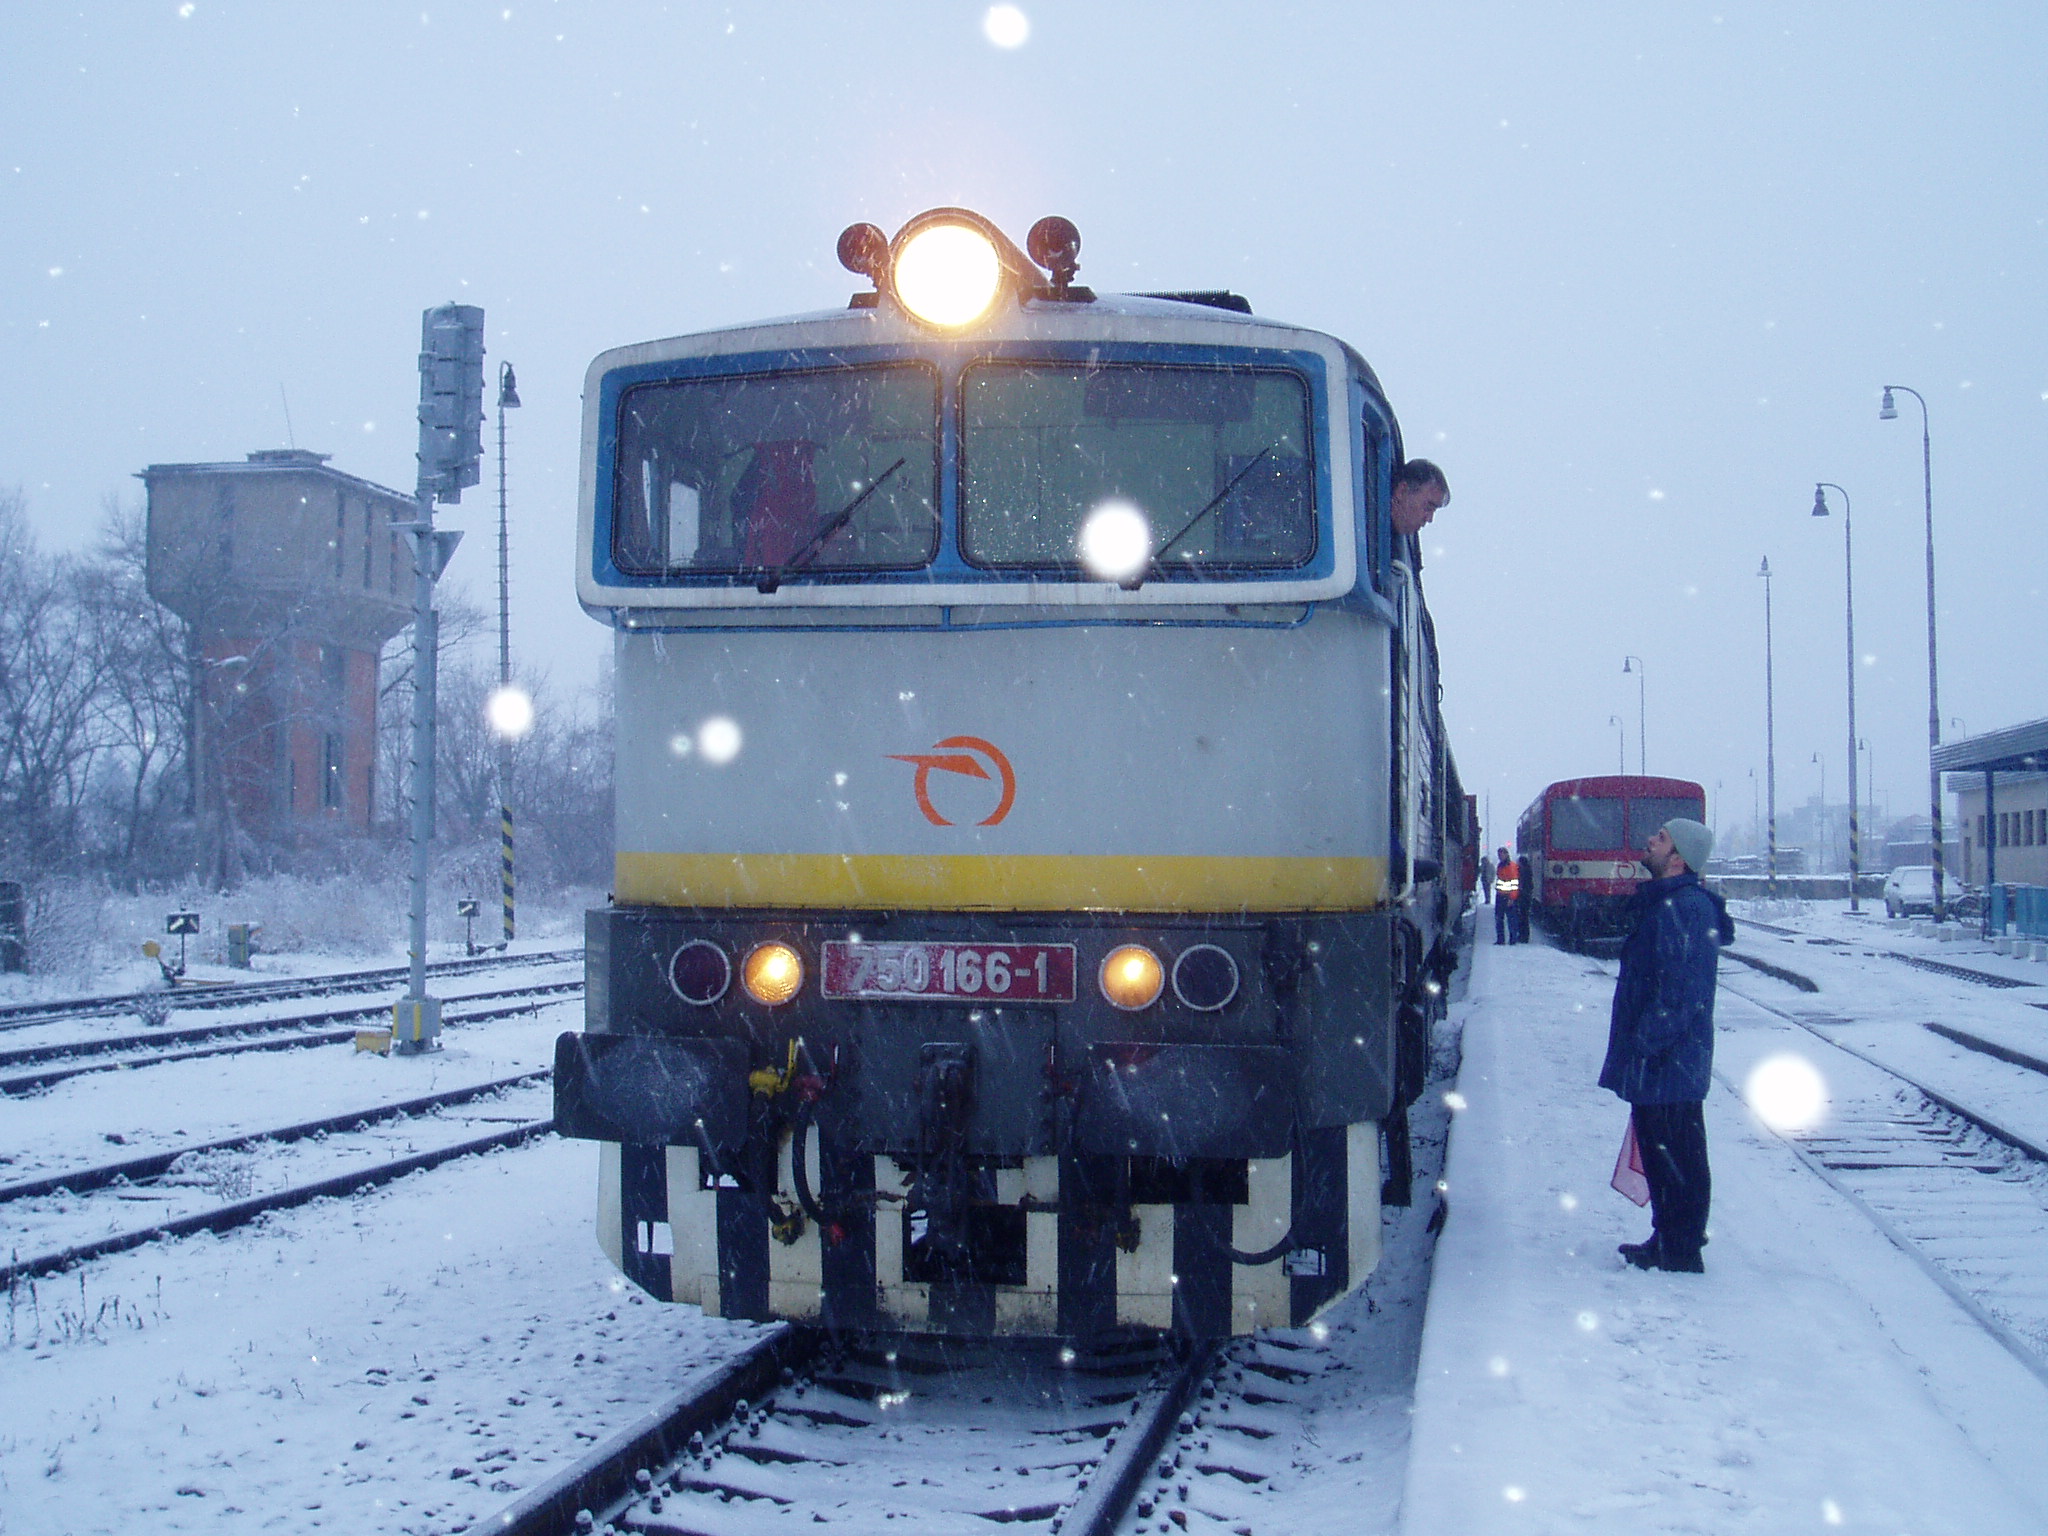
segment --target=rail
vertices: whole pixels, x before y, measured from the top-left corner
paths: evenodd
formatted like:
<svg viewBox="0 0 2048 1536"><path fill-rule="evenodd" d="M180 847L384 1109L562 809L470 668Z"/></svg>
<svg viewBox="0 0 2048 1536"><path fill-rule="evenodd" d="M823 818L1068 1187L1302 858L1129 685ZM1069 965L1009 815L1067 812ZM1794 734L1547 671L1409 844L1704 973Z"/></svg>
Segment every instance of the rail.
<svg viewBox="0 0 2048 1536"><path fill-rule="evenodd" d="M60 1046L47 1048L60 1060L67 1054L83 1054L87 1059L40 1072L0 1078L0 1097L39 1091L71 1078L92 1073L179 1062L231 1054L292 1049L353 1041L354 1028L321 1031L304 1027L336 1019L384 1017L388 1009L381 1005L219 1027L215 1034L242 1032L260 1037L178 1051L161 1051L102 1060L97 1051ZM539 999L576 992L584 986L580 980L473 995L476 1000L514 999L502 1006L444 1014L444 1025L484 1022L529 1012ZM147 1045L161 1037L134 1037ZM470 999L451 999L458 1004ZM132 1050L134 1041L123 1043Z"/></svg>
<svg viewBox="0 0 2048 1536"><path fill-rule="evenodd" d="M225 982L201 988L184 987L0 1006L0 1032L83 1018L136 1013L167 1005L179 1011L225 1008L254 1002L377 990L406 983L408 973L404 966L363 971L328 973L259 982ZM437 961L428 967L430 974L443 977L489 971L575 963L583 960L582 949Z"/></svg>
<svg viewBox="0 0 2048 1536"><path fill-rule="evenodd" d="M468 1102L551 1076L551 1069L541 1069L466 1087L370 1107L362 1110L202 1143L191 1144L104 1164L87 1166L0 1186L0 1204L43 1197L62 1191L75 1195L121 1183L136 1184L161 1176L183 1158L244 1150L262 1144L281 1144L323 1135L351 1131L386 1120L408 1117Z"/></svg>
<svg viewBox="0 0 2048 1536"><path fill-rule="evenodd" d="M356 1193L464 1157L514 1146L553 1131L553 1118L531 1122L441 1148L396 1159L146 1227L134 1229L24 1260L16 1259L0 1267L0 1285L8 1286L159 1240L205 1231L223 1233L266 1214L317 1200Z"/></svg>
<svg viewBox="0 0 2048 1536"><path fill-rule="evenodd" d="M801 1521L816 1493L800 1473L807 1465L835 1504L860 1496L853 1468L879 1457L883 1486L899 1487L891 1455L901 1453L888 1430L911 1392L877 1389L872 1402L845 1393L880 1387L872 1372L924 1379L915 1394L936 1405L935 1446L917 1453L918 1466L949 1465L968 1483L931 1509L860 1510L915 1525L920 1514L959 1513L965 1498L980 1518L996 1523L1042 1522L1059 1536L1110 1536L1139 1493L1172 1434L1192 1426L1184 1415L1224 1352L1220 1340L1194 1345L1157 1372L1158 1343L1133 1341L1062 1370L1069 1382L1109 1375L1111 1383L1093 1395L1050 1408L1006 1366L990 1378L980 1374L987 1362L946 1365L947 1350L975 1353L999 1347L971 1341L858 1339L852 1349L873 1359L848 1367L844 1346L819 1329L784 1323L498 1513L469 1527L496 1536L543 1536L622 1529L692 1529L692 1501L742 1499L775 1505L778 1519ZM1009 1465L985 1474L961 1468L997 1454L985 1438L991 1385L1000 1385L1011 1399L999 1420L1042 1415L1036 1434L1056 1440L1036 1453L1010 1446L1010 1455L1057 1455L1070 1478L1064 1492L1020 1505ZM1103 1445L1092 1465L1072 1460L1071 1443L1091 1426ZM876 1436L865 1455L842 1440L819 1446L817 1434ZM1120 1391L1113 1379L1148 1371L1151 1381Z"/></svg>

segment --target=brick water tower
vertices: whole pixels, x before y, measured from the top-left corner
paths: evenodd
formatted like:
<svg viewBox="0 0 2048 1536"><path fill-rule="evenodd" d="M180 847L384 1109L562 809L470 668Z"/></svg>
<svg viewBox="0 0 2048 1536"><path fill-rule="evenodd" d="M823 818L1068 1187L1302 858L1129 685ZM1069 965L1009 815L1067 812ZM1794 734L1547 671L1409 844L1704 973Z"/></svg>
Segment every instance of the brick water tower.
<svg viewBox="0 0 2048 1536"><path fill-rule="evenodd" d="M244 463L152 465L140 474L148 489L148 586L152 595L189 624L194 701L190 747L206 874L220 882L235 878L244 840L291 841L320 826L368 831L375 801L378 662L383 644L411 621L411 555L401 527L417 515L412 497L327 467L328 455L293 449L253 451Z"/></svg>

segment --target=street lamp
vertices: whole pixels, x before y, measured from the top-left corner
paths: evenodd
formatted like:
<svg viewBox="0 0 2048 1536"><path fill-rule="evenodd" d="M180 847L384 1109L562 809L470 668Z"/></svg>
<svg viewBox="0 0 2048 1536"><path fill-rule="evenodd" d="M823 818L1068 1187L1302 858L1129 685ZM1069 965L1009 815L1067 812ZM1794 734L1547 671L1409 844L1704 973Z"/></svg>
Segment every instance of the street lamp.
<svg viewBox="0 0 2048 1536"><path fill-rule="evenodd" d="M1645 717L1646 669L1641 657L1625 656L1623 672L1625 676L1630 673L1632 666L1639 683L1639 775L1646 776L1646 754L1644 725Z"/></svg>
<svg viewBox="0 0 2048 1536"><path fill-rule="evenodd" d="M1879 417L1884 421L1898 418L1893 398L1895 390L1910 394L1919 404L1923 419L1923 486L1925 507L1929 706L1931 860L1933 871L1933 918L1936 923L1944 921L1944 842L1942 792L1939 772L1933 764L1932 753L1940 744L1941 717L1939 713L1936 620L1936 592L1931 500L1931 438L1927 406L1924 397L1908 386L1884 385Z"/></svg>
<svg viewBox="0 0 2048 1536"><path fill-rule="evenodd" d="M1626 776L1625 757L1625 726L1620 716L1611 714L1608 723L1617 729L1618 776Z"/></svg>
<svg viewBox="0 0 2048 1536"><path fill-rule="evenodd" d="M1777 894L1777 859L1775 795L1774 666L1772 627L1772 604L1771 571L1766 556L1761 563L1758 575L1764 582L1765 598L1766 642L1767 760L1766 764L1767 848L1767 892L1774 899Z"/></svg>
<svg viewBox="0 0 2048 1536"><path fill-rule="evenodd" d="M499 681L498 709L494 711L498 743L496 764L501 812L501 890L503 946L509 947L516 933L516 889L514 855L514 825L509 792L511 741L524 730L513 696L509 634L509 579L505 411L521 407L513 365L508 361L501 363L497 407L498 489Z"/></svg>
<svg viewBox="0 0 2048 1536"><path fill-rule="evenodd" d="M1812 516L1823 518L1830 516L1825 493L1830 488L1840 494L1844 505L1845 568L1845 618L1847 641L1847 695L1849 751L1849 843L1850 907L1851 913L1860 913L1858 882L1860 871L1860 836L1857 781L1856 686L1856 653L1854 640L1852 531L1850 498L1843 488L1831 482L1817 482Z"/></svg>
<svg viewBox="0 0 2048 1536"><path fill-rule="evenodd" d="M1819 813L1815 822L1816 860L1826 860L1831 865L1832 854L1831 839L1831 823L1826 796L1826 765L1824 755L1817 751L1810 756L1810 763L1819 767L1820 773ZM1824 872L1816 865L1809 865L1808 873Z"/></svg>

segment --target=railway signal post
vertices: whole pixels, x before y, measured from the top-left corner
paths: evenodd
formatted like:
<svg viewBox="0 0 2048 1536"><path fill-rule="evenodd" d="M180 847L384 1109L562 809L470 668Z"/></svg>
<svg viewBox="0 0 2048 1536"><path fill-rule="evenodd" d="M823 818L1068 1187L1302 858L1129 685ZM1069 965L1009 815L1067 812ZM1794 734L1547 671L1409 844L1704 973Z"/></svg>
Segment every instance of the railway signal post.
<svg viewBox="0 0 2048 1536"><path fill-rule="evenodd" d="M450 303L423 313L416 520L402 529L411 536L414 564L413 698L410 779L411 882L409 940L410 972L408 994L393 1006L393 1047L401 1054L415 1054L439 1048L440 1002L425 993L427 887L435 812L437 633L434 587L462 535L434 530L434 502L458 502L463 488L477 484L480 477L483 376L483 309Z"/></svg>
<svg viewBox="0 0 2048 1536"><path fill-rule="evenodd" d="M180 938L180 954L175 976L184 976L187 968L187 939L199 931L199 914L195 912L181 911L168 914L166 920L166 933Z"/></svg>

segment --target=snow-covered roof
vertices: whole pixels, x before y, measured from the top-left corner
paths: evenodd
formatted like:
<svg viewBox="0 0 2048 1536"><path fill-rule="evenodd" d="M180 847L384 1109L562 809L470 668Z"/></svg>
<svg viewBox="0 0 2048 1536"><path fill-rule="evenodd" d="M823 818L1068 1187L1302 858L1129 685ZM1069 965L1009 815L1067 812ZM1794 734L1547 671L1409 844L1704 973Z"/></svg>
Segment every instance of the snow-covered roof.
<svg viewBox="0 0 2048 1536"><path fill-rule="evenodd" d="M1936 770L1983 773L1987 771L2003 773L2022 772L2048 769L2048 719L2042 719L1994 731L1937 747L1932 751L1932 765Z"/></svg>

